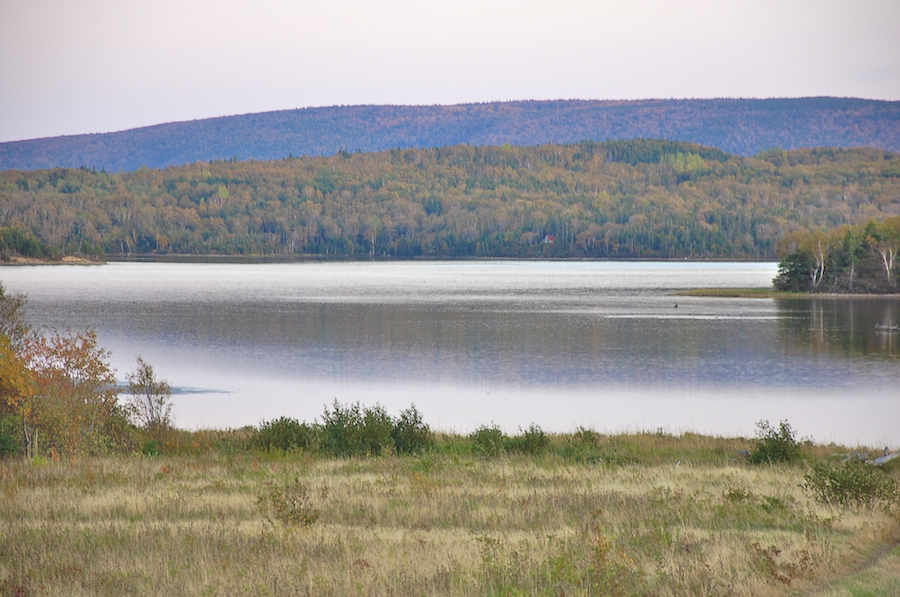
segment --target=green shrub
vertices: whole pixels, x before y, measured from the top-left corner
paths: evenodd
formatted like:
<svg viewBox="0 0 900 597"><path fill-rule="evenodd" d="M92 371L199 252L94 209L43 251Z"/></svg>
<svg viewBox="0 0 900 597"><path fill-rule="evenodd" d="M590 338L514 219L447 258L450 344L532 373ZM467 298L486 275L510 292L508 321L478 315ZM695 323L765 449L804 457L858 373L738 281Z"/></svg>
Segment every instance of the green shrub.
<svg viewBox="0 0 900 597"><path fill-rule="evenodd" d="M800 455L800 447L796 440L794 431L786 420L782 420L777 429L771 426L768 421L760 421L756 424L757 428L757 439L756 448L751 451L750 460L753 464L789 462L796 460Z"/></svg>
<svg viewBox="0 0 900 597"><path fill-rule="evenodd" d="M377 455L394 450L394 441L392 437L394 422L383 407L377 404L373 407L363 408L362 450L359 454Z"/></svg>
<svg viewBox="0 0 900 597"><path fill-rule="evenodd" d="M533 455L545 452L550 448L550 438L537 424L531 424L529 428L520 435L509 438L506 446L509 451Z"/></svg>
<svg viewBox="0 0 900 597"><path fill-rule="evenodd" d="M497 456L503 452L506 442L506 437L497 425L492 425L491 427L481 426L468 436L473 446L473 452L478 455L488 457L493 457Z"/></svg>
<svg viewBox="0 0 900 597"><path fill-rule="evenodd" d="M604 460L601 448L602 436L596 431L582 427L579 427L576 431L560 449L559 454L568 459L571 459L579 463L585 463L596 464Z"/></svg>
<svg viewBox="0 0 900 597"><path fill-rule="evenodd" d="M142 444L141 449L142 454L146 456L159 456L161 453L159 443L156 439L150 439Z"/></svg>
<svg viewBox="0 0 900 597"><path fill-rule="evenodd" d="M349 456L360 452L362 444L361 432L363 420L359 404L350 405L345 407L335 400L331 411L326 407L322 417L323 425L323 434L321 447L326 453L336 456Z"/></svg>
<svg viewBox="0 0 900 597"><path fill-rule="evenodd" d="M393 423L381 405L363 409L358 403L343 407L336 399L331 410L326 407L323 417L321 449L332 456L344 457L358 455L379 455L392 449L394 444L392 437Z"/></svg>
<svg viewBox="0 0 900 597"><path fill-rule="evenodd" d="M397 454L413 454L432 449L434 445L434 435L429 426L422 421L421 415L412 404L409 409L400 412L400 417L394 422L391 434Z"/></svg>
<svg viewBox="0 0 900 597"><path fill-rule="evenodd" d="M813 464L810 472L806 474L804 487L820 502L847 507L885 507L900 503L900 495L896 481L887 476L878 468L855 459L851 459L841 464L825 462L817 462Z"/></svg>
<svg viewBox="0 0 900 597"><path fill-rule="evenodd" d="M258 431L253 438L252 443L255 448L266 451L279 450L283 451L308 450L315 448L317 432L316 428L306 423L301 423L295 419L283 416L272 421L262 423Z"/></svg>

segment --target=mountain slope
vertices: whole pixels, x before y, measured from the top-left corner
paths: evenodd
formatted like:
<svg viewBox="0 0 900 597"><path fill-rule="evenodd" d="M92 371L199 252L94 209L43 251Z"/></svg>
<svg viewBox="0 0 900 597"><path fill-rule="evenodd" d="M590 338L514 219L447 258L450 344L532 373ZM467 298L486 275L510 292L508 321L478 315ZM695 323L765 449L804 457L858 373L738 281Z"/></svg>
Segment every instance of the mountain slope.
<svg viewBox="0 0 900 597"><path fill-rule="evenodd" d="M332 155L340 149L374 151L392 148L425 148L467 144L480 145L570 143L588 140L659 138L698 143L746 156L774 147L789 149L823 146L841 148L869 146L900 152L900 102L834 98L805 98L797 99L743 100L533 101L442 106L361 106L310 108L170 123L106 134L82 135L0 143L0 170L87 166L112 171L132 171L144 165L152 168L229 158L265 160L294 155Z"/></svg>

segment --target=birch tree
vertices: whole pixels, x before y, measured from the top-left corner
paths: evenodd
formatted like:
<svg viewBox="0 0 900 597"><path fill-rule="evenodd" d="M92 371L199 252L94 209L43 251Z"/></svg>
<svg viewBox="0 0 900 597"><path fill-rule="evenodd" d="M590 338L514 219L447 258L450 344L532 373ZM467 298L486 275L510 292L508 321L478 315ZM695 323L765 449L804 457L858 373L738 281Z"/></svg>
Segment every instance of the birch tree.
<svg viewBox="0 0 900 597"><path fill-rule="evenodd" d="M894 261L900 246L900 218L894 218L879 223L871 227L874 231L874 234L870 236L868 240L873 252L880 258L885 271L887 281L891 286L895 286L895 279L893 273Z"/></svg>

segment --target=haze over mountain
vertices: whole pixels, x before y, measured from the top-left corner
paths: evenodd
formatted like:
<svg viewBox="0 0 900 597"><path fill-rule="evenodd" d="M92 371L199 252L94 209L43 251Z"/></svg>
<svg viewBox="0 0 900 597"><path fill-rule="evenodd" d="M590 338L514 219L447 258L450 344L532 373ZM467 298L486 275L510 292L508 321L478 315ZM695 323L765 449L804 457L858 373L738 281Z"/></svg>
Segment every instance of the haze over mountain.
<svg viewBox="0 0 900 597"><path fill-rule="evenodd" d="M598 101L530 101L437 106L339 106L278 111L163 124L111 133L68 136L0 143L0 170L85 166L110 171L132 171L144 166L155 168L231 158L265 160L294 156L332 155L341 149L366 152L394 148L425 148L469 144L482 146L510 144L530 146L540 144L644 138L660 138L697 143L746 156L771 148L793 149L815 147L845 148L867 146L900 152L900 102L824 97L819 98Z"/></svg>

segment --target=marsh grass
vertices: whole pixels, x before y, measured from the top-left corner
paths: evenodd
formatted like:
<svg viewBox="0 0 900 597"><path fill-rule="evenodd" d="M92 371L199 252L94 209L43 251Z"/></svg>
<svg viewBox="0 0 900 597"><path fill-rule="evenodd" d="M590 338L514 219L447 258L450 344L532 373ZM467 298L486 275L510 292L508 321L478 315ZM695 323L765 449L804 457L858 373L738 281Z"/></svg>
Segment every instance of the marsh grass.
<svg viewBox="0 0 900 597"><path fill-rule="evenodd" d="M184 454L33 462L15 460L0 461L0 593L23 595L657 595L781 595L801 593L847 574L892 538L900 524L896 510L842 507L818 501L801 487L806 464L750 466L734 456L753 441L661 432L610 436L582 429L573 435L550 436L537 454L504 452L490 458L476 452L466 437L438 433L434 450L411 456L328 458L301 451L244 452L228 433L201 441L232 448L204 451L187 440ZM809 453L823 447L802 446Z"/></svg>

